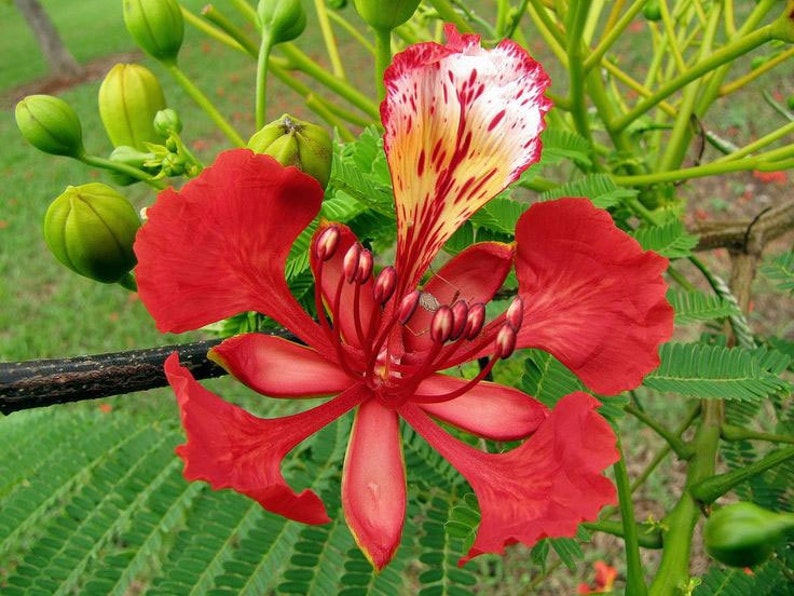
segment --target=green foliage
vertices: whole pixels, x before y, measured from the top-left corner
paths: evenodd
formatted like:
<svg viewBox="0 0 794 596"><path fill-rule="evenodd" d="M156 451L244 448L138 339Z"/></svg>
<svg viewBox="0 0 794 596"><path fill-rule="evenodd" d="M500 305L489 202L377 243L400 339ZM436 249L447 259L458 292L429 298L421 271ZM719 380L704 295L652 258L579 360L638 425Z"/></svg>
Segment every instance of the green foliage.
<svg viewBox="0 0 794 596"><path fill-rule="evenodd" d="M694 596L745 596L749 594L756 596L776 596L790 593L791 582L790 571L783 559L772 559L771 561L759 567L753 569L751 574L742 569L729 568L720 566L712 566L706 574L700 578L701 582L694 592Z"/></svg>
<svg viewBox="0 0 794 596"><path fill-rule="evenodd" d="M678 393L687 397L755 401L790 390L790 384L778 376L781 371L779 359L761 351L756 352L740 348L730 348L700 344L688 344L671 342L662 346L660 350L661 363L659 368L645 378L644 385L658 391Z"/></svg>
<svg viewBox="0 0 794 596"><path fill-rule="evenodd" d="M610 177L604 174L588 174L578 179L558 186L541 194L540 200L545 201L563 197L587 197L598 207L605 209L616 206L627 199L634 197L638 194L637 190L617 186Z"/></svg>
<svg viewBox="0 0 794 596"><path fill-rule="evenodd" d="M782 290L794 293L794 251L790 251L782 254L773 259L771 262L761 267L760 272L776 283L777 287Z"/></svg>
<svg viewBox="0 0 794 596"><path fill-rule="evenodd" d="M697 236L687 233L683 223L677 219L660 226L643 226L631 233L644 249L654 251L661 255L671 259L686 257L690 255L698 240Z"/></svg>
<svg viewBox="0 0 794 596"><path fill-rule="evenodd" d="M689 291L671 290L666 297L675 310L675 324L688 324L717 319L723 319L737 314L736 305L722 297L697 291Z"/></svg>
<svg viewBox="0 0 794 596"><path fill-rule="evenodd" d="M525 362L525 371L521 384L522 390L534 397L549 407L553 407L562 397L576 391L582 391L584 387L580 380L568 369L548 353L538 350L528 350L528 356Z"/></svg>

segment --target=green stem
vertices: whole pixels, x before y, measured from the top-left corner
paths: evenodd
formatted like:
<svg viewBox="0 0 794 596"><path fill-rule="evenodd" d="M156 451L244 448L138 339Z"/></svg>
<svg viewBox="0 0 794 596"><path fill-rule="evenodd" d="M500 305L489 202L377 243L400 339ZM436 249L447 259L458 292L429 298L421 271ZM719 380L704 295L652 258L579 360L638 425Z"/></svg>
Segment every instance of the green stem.
<svg viewBox="0 0 794 596"><path fill-rule="evenodd" d="M333 74L343 79L345 78L345 73L331 26L325 0L315 0L315 10L326 47L326 50L333 70Z"/></svg>
<svg viewBox="0 0 794 596"><path fill-rule="evenodd" d="M783 126L736 151L714 160L712 163L719 163L725 161L733 160L744 157L794 132L794 121Z"/></svg>
<svg viewBox="0 0 794 596"><path fill-rule="evenodd" d="M257 45L241 28L215 8L212 4L208 4L202 9L201 13L203 17L212 23L219 29L225 33L249 53L256 56L258 50ZM187 11L183 7L183 14Z"/></svg>
<svg viewBox="0 0 794 596"><path fill-rule="evenodd" d="M364 37L361 32L334 11L331 11L327 13L330 20L334 21L337 25L341 27L354 39L359 42L366 51L371 54L374 54L374 48L370 42Z"/></svg>
<svg viewBox="0 0 794 596"><path fill-rule="evenodd" d="M770 442L794 444L794 435L783 435L756 431L743 427L732 425L725 423L721 429L721 435L724 440L731 441L757 440Z"/></svg>
<svg viewBox="0 0 794 596"><path fill-rule="evenodd" d="M794 446L789 446L770 453L758 461L729 472L706 478L691 487L690 491L693 497L703 504L710 504L736 486L749 479L794 458Z"/></svg>
<svg viewBox="0 0 794 596"><path fill-rule="evenodd" d="M380 116L378 105L366 95L356 89L351 85L328 72L291 43L283 43L278 46L279 51L288 59L293 67L313 78L370 116L378 120Z"/></svg>
<svg viewBox="0 0 794 596"><path fill-rule="evenodd" d="M613 180L617 185L626 186L644 186L667 182L674 182L703 177L720 175L731 172L752 170L756 169L762 171L774 171L783 170L794 167L794 159L785 159L778 161L768 161L758 156L729 161L722 161L684 169L628 176L614 176Z"/></svg>
<svg viewBox="0 0 794 596"><path fill-rule="evenodd" d="M632 122L678 90L694 80L724 64L729 63L740 56L765 43L774 39L774 29L771 25L767 25L728 45L721 48L696 64L689 70L681 74L660 87L652 96L641 101L630 111L612 123L612 128L619 131L624 129Z"/></svg>
<svg viewBox="0 0 794 596"><path fill-rule="evenodd" d="M175 62L164 65L168 71L199 107L204 111L235 146L242 147L246 144L240 135L220 113L211 102L192 81L184 73Z"/></svg>
<svg viewBox="0 0 794 596"><path fill-rule="evenodd" d="M266 122L267 92L267 79L270 53L273 46L271 34L269 30L263 29L261 42L258 54L257 63L255 106L255 116L256 130L262 129Z"/></svg>
<svg viewBox="0 0 794 596"><path fill-rule="evenodd" d="M626 589L627 594L642 596L647 595L647 588L643 579L644 575L639 550L639 541L636 522L634 513L630 485L625 461L625 457L619 437L617 444L621 457L613 466L618 494L623 530L627 570Z"/></svg>
<svg viewBox="0 0 794 596"><path fill-rule="evenodd" d="M689 568L692 543L694 529L700 516L700 511L696 501L688 489L704 479L712 476L714 472L720 433L720 427L724 414L722 401L704 401L701 422L692 443L693 455L688 464L685 490L672 510L665 519L666 528L663 533L664 547L661 561L650 589L650 596L668 596L679 593L680 589L688 584L690 577Z"/></svg>
<svg viewBox="0 0 794 596"><path fill-rule="evenodd" d="M584 69L587 73L598 64L606 53L623 34L626 28L631 24L638 13L642 10L645 0L636 0L613 26L609 29L606 35L601 39L596 47L584 62Z"/></svg>
<svg viewBox="0 0 794 596"><path fill-rule="evenodd" d="M386 97L386 90L384 80L384 74L392 59L391 40L391 29L374 29L375 37L375 66L376 86L379 99L382 100Z"/></svg>
<svg viewBox="0 0 794 596"><path fill-rule="evenodd" d="M682 100L677 107L677 113L672 131L665 144L665 148L658 161L656 171L664 171L678 167L681 163L691 142L693 126L692 120L696 112L696 104L703 84L702 80L685 87ZM721 15L720 5L715 5L709 16L709 20L701 42L699 57L700 62L707 59L711 52ZM662 8L665 15L666 8Z"/></svg>
<svg viewBox="0 0 794 596"><path fill-rule="evenodd" d="M679 459L686 460L691 456L691 449L677 435L660 424L654 419L638 408L630 404L625 406L624 410L635 417L653 430L668 443Z"/></svg>
<svg viewBox="0 0 794 596"><path fill-rule="evenodd" d="M650 524L644 523L636 524L636 528L635 532L639 546L649 549L659 549L663 547L662 538L660 529ZM622 538L625 536L624 525L621 521L607 520L601 520L594 522L585 522L580 525L590 531L602 532Z"/></svg>
<svg viewBox="0 0 794 596"><path fill-rule="evenodd" d="M183 6L181 7L184 20L209 37L235 50L250 54L256 57L256 46L253 42L249 42L253 45L253 53L232 36L218 27L213 26L197 16Z"/></svg>
<svg viewBox="0 0 794 596"><path fill-rule="evenodd" d="M454 8L448 0L429 0L429 2L435 9L443 21L454 24L460 32L469 33L473 32L472 28Z"/></svg>
<svg viewBox="0 0 794 596"><path fill-rule="evenodd" d="M90 154L85 154L80 156L79 160L87 165L113 171L133 177L144 182L158 190L162 190L166 188L167 184L161 180L154 178L147 173L132 166Z"/></svg>
<svg viewBox="0 0 794 596"><path fill-rule="evenodd" d="M571 112L577 132L591 142L591 130L585 101L586 95L584 91L585 83L582 54L583 50L583 42L582 37L588 14L589 2L581 0L572 3L570 22L566 28L567 38L566 52L568 60L569 86L570 86L569 94L571 106Z"/></svg>

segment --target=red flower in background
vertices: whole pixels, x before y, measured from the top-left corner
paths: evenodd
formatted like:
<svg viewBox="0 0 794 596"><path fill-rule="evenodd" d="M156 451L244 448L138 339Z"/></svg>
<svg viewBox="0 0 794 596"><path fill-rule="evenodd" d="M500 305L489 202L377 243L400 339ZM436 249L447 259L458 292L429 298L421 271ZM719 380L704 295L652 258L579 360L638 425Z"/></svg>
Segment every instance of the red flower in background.
<svg viewBox="0 0 794 596"><path fill-rule="evenodd" d="M406 507L405 472L398 419L402 418L456 467L476 491L482 520L468 558L518 542L531 544L546 536L573 536L580 521L594 519L602 506L615 500L614 488L601 472L618 458L612 429L595 411L598 401L582 392L564 397L552 411L521 391L482 380L496 361L521 346L549 350L595 391L611 394L634 387L658 364L657 348L672 332L672 311L665 300L664 259L644 251L586 199L566 199L533 205L518 221L515 243L480 242L459 253L420 287L431 262L458 226L539 158L543 117L551 104L542 96L549 81L542 68L511 40L491 50L481 49L478 37L447 29L448 44L421 43L396 56L386 75L387 96L382 106L386 152L394 186L398 233L396 263L375 274L372 256L345 225L324 222L313 236L310 259L319 321L313 320L292 297L284 277L286 258L295 239L318 214L323 196L320 186L306 174L246 150L227 151L180 191L163 191L136 241L138 292L162 331L182 332L252 309L269 316L294 333L305 345L262 334L247 334L225 340L209 354L238 379L261 394L276 398L331 397L303 413L276 419L260 419L206 391L172 355L165 370L176 393L188 441L177 450L185 462L185 477L245 493L270 511L310 524L329 521L323 503L313 491L293 492L280 473L281 461L298 443L350 410L356 411L343 470L342 503L346 520L360 547L378 569L389 563L399 543ZM525 440L516 449L500 454L483 453L448 434L434 418L488 440ZM520 293L506 312L486 323L485 308L514 266ZM469 381L439 372L484 356L491 358L481 374Z"/></svg>

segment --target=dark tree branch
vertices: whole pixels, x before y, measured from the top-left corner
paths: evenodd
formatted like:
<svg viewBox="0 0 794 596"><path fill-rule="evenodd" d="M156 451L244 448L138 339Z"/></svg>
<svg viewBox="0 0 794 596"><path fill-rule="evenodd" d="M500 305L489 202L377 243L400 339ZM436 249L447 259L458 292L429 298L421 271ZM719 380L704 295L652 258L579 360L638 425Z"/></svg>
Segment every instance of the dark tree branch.
<svg viewBox="0 0 794 596"><path fill-rule="evenodd" d="M732 251L749 254L759 252L764 245L788 231L794 229L794 199L776 207L763 212L753 219L727 221L723 222L708 222L696 227L692 231L700 236L698 244L695 250L701 251L719 248L727 248Z"/></svg>

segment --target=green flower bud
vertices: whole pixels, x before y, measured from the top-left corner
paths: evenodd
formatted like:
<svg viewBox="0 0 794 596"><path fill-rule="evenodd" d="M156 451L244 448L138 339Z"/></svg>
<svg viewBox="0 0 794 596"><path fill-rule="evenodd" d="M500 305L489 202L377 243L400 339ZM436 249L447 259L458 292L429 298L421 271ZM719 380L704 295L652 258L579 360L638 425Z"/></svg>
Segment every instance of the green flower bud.
<svg viewBox="0 0 794 596"><path fill-rule="evenodd" d="M137 44L148 54L156 59L166 63L175 63L184 37L184 20L178 0L123 0L123 11L126 28Z"/></svg>
<svg viewBox="0 0 794 596"><path fill-rule="evenodd" d="M391 30L404 23L409 20L416 10L421 0L356 0L354 2L356 9L364 21L376 30Z"/></svg>
<svg viewBox="0 0 794 596"><path fill-rule="evenodd" d="M291 41L302 34L306 26L306 15L300 0L260 0L257 11L260 25L263 32L270 35L270 44L276 44Z"/></svg>
<svg viewBox="0 0 794 596"><path fill-rule="evenodd" d="M107 134L114 146L130 146L142 151L146 148L145 143L159 140L154 125L155 115L165 108L165 98L157 77L146 67L135 64L116 64L107 74L100 87L98 95L99 113Z"/></svg>
<svg viewBox="0 0 794 596"><path fill-rule="evenodd" d="M749 567L764 562L771 554L787 529L794 527L794 514L786 513L774 513L749 502L741 502L720 508L708 518L704 527L703 537L706 550L713 558L727 565L735 567Z"/></svg>
<svg viewBox="0 0 794 596"><path fill-rule="evenodd" d="M59 98L47 95L29 95L16 104L15 113L16 123L24 138L38 149L46 153L79 158L86 154L82 142L82 130L79 118L69 104Z"/></svg>
<svg viewBox="0 0 794 596"><path fill-rule="evenodd" d="M172 134L179 134L182 130L182 123L178 113L174 110L166 107L165 109L158 111L153 121L155 130L162 138L167 138Z"/></svg>
<svg viewBox="0 0 794 596"><path fill-rule="evenodd" d="M153 176L159 173L159 167L155 168L150 167L146 165L155 159L155 154L151 152L142 152L133 147L122 145L114 149L108 158L112 161L117 162L137 168ZM115 171L111 171L111 176L118 185L125 186L140 182L140 179L126 174Z"/></svg>
<svg viewBox="0 0 794 596"><path fill-rule="evenodd" d="M255 152L271 155L284 166L293 165L317 179L323 188L327 186L330 176L332 156L332 143L329 133L323 128L311 123L300 121L284 113L279 119L268 124L250 138L247 146Z"/></svg>
<svg viewBox="0 0 794 596"><path fill-rule="evenodd" d="M55 199L46 212L44 224L44 234L46 243L57 259L70 269L83 276L105 283L113 283L122 279L137 263L132 247L140 221L136 211L126 198L110 187L100 183L90 183L75 187L70 185L63 194Z"/></svg>
<svg viewBox="0 0 794 596"><path fill-rule="evenodd" d="M643 15L647 20L652 21L660 21L662 17L661 13L661 9L660 5L659 0L649 0L643 7L642 11Z"/></svg>

